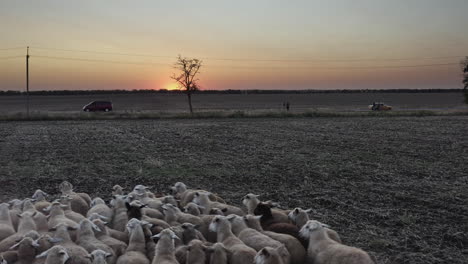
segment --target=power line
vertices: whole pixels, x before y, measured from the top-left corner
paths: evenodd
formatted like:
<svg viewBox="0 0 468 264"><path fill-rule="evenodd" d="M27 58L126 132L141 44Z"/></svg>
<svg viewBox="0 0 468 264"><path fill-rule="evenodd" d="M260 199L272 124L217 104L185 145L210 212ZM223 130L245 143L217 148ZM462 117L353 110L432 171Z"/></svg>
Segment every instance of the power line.
<svg viewBox="0 0 468 264"><path fill-rule="evenodd" d="M14 50L23 49L26 47L13 47L9 48L0 48L0 50Z"/></svg>
<svg viewBox="0 0 468 264"><path fill-rule="evenodd" d="M71 60L75 61L94 62L98 62L116 64L130 64L141 65L145 65L162 66L160 65L167 66L171 66L170 64L158 63L152 63L138 62L120 61L106 60L92 59L76 58L66 57L46 56L39 56L35 55L30 57L39 58L51 59L60 60Z"/></svg>
<svg viewBox="0 0 468 264"><path fill-rule="evenodd" d="M461 58L465 56L440 56L438 57L419 57L397 58L375 58L353 59L271 59L249 58L231 58L209 57L201 57L201 59L209 60L228 61L242 61L265 62L299 62L304 63L311 62L355 62L388 61L405 61L428 60L435 60L448 59ZM83 50L65 49L54 48L40 47L30 47L36 49L47 50L62 51L69 52L90 53L99 54L116 55L127 56L144 57L167 58L174 58L174 56L160 55L141 54L131 53L123 53L100 51Z"/></svg>
<svg viewBox="0 0 468 264"><path fill-rule="evenodd" d="M204 67L226 68L239 69L253 69L257 70L266 69L278 70L293 69L308 69L312 70L316 69L329 70L346 70L375 69L387 69L410 68L435 67L457 65L460 63L441 63L437 64L426 64L410 65L388 66L383 66L343 67L322 67L318 66L312 67L293 67L289 66L279 67L272 67L250 66L237 66L215 65L208 65ZM161 63L141 62L120 61L112 60L102 60L96 59L78 58L68 57L46 56L42 56L38 55L33 58L39 58L59 60L83 61L86 62L96 62L116 64L129 64L138 65L161 66L173 66L170 64Z"/></svg>
<svg viewBox="0 0 468 264"><path fill-rule="evenodd" d="M8 57L0 57L0 60L5 60L17 58L24 58L24 56L10 56Z"/></svg>

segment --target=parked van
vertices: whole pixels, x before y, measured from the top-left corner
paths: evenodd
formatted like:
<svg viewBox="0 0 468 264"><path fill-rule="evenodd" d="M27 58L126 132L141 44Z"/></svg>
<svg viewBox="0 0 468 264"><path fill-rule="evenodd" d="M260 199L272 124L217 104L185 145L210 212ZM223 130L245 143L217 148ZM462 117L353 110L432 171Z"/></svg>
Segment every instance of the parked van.
<svg viewBox="0 0 468 264"><path fill-rule="evenodd" d="M83 111L87 112L102 111L109 112L107 111L112 111L113 107L111 102L109 101L93 101L83 107Z"/></svg>

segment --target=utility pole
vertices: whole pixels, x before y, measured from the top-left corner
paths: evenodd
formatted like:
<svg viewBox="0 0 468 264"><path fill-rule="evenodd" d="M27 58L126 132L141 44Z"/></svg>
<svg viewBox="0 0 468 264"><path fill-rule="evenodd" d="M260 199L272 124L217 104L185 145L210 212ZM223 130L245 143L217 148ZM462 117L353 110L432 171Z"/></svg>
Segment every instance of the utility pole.
<svg viewBox="0 0 468 264"><path fill-rule="evenodd" d="M26 102L27 112L27 117L29 120L29 56L29 46L27 47L26 64L26 96L27 104Z"/></svg>

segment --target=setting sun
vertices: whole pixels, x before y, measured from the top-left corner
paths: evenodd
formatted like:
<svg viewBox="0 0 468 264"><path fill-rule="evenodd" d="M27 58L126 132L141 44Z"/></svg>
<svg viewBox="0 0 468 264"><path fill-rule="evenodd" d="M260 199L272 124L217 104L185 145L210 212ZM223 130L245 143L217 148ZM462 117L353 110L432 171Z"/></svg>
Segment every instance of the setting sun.
<svg viewBox="0 0 468 264"><path fill-rule="evenodd" d="M163 89L172 90L179 90L179 88L177 84L175 83L169 83L165 85L161 88Z"/></svg>

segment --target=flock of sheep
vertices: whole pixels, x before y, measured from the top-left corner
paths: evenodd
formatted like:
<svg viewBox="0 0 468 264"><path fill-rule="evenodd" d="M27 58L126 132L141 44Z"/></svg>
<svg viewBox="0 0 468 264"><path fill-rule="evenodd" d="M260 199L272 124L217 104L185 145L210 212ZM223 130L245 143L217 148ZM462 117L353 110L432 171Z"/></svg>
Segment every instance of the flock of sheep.
<svg viewBox="0 0 468 264"><path fill-rule="evenodd" d="M171 187L169 196L156 195L143 185L138 185L130 192L125 195L122 186L114 185L112 193L112 199L108 204L101 198L97 197L93 199L87 194L74 192L71 183L64 181L59 187L61 194L57 200L49 202L46 193L38 189L32 197L21 200L16 199L0 204L0 264L43 264L116 264L186 264L227 264L245 264L358 263L374 263L366 252L354 247L343 245L338 234L326 225L314 220L309 220L309 211L298 208L286 210L276 208L272 201L262 202L258 199L258 195L248 194L243 197L244 208L228 205L218 196L207 191L187 189L186 185L180 182Z"/></svg>

